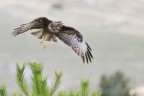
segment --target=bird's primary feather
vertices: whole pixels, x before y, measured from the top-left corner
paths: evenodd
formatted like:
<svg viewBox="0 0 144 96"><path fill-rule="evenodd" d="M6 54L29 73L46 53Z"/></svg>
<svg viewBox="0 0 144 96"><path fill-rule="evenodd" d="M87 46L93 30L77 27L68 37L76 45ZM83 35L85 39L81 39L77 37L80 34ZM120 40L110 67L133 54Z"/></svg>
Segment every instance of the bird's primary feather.
<svg viewBox="0 0 144 96"><path fill-rule="evenodd" d="M23 33L33 29L46 29L49 23L53 21L49 20L45 17L40 17L33 20L33 21L29 23L23 24L19 27L13 30L15 31L11 34L14 36L16 36Z"/></svg>
<svg viewBox="0 0 144 96"><path fill-rule="evenodd" d="M13 30L15 31L11 34L14 36L21 34L31 29L34 24L32 23L26 23L28 24L24 24L19 27Z"/></svg>

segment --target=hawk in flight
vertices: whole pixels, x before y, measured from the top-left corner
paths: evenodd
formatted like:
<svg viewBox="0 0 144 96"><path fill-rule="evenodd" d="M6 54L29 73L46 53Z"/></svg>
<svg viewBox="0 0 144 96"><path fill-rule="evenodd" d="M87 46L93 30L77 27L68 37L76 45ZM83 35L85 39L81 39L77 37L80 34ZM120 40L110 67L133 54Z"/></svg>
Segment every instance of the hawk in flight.
<svg viewBox="0 0 144 96"><path fill-rule="evenodd" d="M57 38L58 38L62 41L67 45L71 47L75 52L76 53L80 56L81 56L82 59L85 64L85 60L88 63L93 61L90 60L94 58L93 57L91 51L92 51L89 45L84 41L83 37L80 33L80 32L75 29L74 28L63 25L64 24L60 21L54 21L50 20L45 17L41 17L34 19L32 22L24 24L17 28L13 30L15 31L11 34L14 36L16 36L23 33L29 31L27 30L38 29L40 30L31 33L31 35L35 37L40 40L41 40L41 44L42 42L45 48L46 47L48 42L54 41L52 42L57 42Z"/></svg>

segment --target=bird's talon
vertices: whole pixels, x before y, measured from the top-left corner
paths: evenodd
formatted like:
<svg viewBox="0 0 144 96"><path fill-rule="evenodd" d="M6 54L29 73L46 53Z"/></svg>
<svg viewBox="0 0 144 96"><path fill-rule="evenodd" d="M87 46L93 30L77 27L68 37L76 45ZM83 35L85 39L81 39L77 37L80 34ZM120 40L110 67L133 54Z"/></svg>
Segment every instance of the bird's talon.
<svg viewBox="0 0 144 96"><path fill-rule="evenodd" d="M41 45L44 41L44 36L43 36L40 43Z"/></svg>
<svg viewBox="0 0 144 96"><path fill-rule="evenodd" d="M46 49L48 45L48 42L46 42L43 44L44 48L45 49Z"/></svg>

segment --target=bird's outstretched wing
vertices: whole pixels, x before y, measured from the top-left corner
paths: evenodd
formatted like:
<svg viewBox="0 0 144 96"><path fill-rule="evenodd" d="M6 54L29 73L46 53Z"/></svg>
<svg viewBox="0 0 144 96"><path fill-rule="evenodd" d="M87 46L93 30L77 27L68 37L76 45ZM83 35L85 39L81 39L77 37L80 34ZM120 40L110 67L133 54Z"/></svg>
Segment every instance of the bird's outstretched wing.
<svg viewBox="0 0 144 96"><path fill-rule="evenodd" d="M49 22L51 21L44 17L40 17L33 20L33 21L29 23L23 24L19 27L13 30L15 31L11 34L14 36L21 34L29 30L34 29L41 29L47 26L48 22Z"/></svg>
<svg viewBox="0 0 144 96"><path fill-rule="evenodd" d="M90 47L84 40L82 35L75 29L71 27L64 26L61 28L61 32L57 33L56 36L66 44L72 48L75 52L76 53L80 56L81 56L81 59L82 57L84 64L86 60L87 63L92 62L91 60L93 57L91 53L91 51L92 51Z"/></svg>
<svg viewBox="0 0 144 96"><path fill-rule="evenodd" d="M27 24L23 24L19 27L13 30L15 31L11 34L14 36L21 34L27 31L32 29L32 27L36 24L32 23L25 23Z"/></svg>

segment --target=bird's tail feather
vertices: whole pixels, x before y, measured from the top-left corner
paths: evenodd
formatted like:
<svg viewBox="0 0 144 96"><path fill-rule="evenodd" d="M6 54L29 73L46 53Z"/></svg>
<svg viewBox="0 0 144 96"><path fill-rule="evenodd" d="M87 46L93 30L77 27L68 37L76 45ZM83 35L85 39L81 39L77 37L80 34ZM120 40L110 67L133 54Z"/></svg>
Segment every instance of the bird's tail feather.
<svg viewBox="0 0 144 96"><path fill-rule="evenodd" d="M42 35L42 30L37 30L39 31L33 32L30 34L38 39L42 39L43 35L42 37L43 33Z"/></svg>

